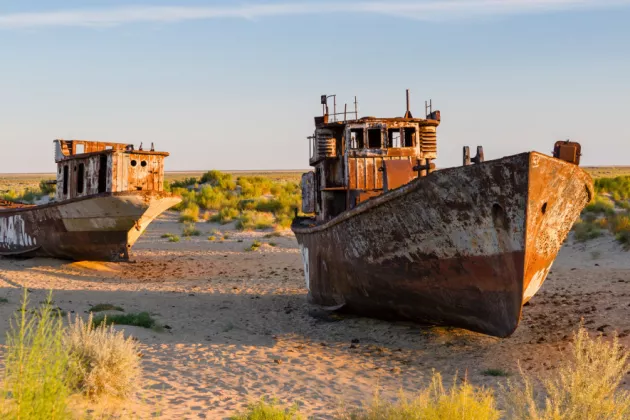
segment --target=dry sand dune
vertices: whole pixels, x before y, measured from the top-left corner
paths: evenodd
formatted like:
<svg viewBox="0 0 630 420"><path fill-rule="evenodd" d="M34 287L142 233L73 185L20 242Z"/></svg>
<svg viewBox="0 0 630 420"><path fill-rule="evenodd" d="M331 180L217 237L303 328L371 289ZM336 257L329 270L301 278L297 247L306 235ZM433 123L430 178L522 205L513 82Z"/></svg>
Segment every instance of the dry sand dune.
<svg viewBox="0 0 630 420"><path fill-rule="evenodd" d="M630 345L630 256L608 237L582 245L565 244L543 288L525 308L522 323L513 336L502 340L453 328L433 328L404 323L392 323L363 318L326 316L307 304L301 262L294 237L262 239L263 234L230 232L229 240L208 241L214 229L229 231L231 227L200 223L201 236L173 244L160 236L165 232L180 233L181 227L169 212L153 223L134 249L136 263L74 263L44 259L18 260L0 258L0 297L7 297L10 303L0 304L0 331L7 331L10 317L19 305L22 286L31 289L34 303L44 299L48 289L54 290L54 303L69 313L85 315L92 304L113 303L128 311L149 311L166 327L162 333L136 327L123 327L127 332L137 337L141 343L145 376L142 394L130 409L145 417L158 410L164 418L225 418L261 396L275 396L285 403L299 402L306 413L318 418L329 418L342 404L353 405L370 398L377 389L390 398L402 390L410 392L426 384L433 368L443 373L446 379L467 377L472 383L493 386L504 379L483 375L485 369L501 369L516 374L518 359L526 370L543 373L554 369L582 317L591 332L620 332L622 344ZM244 250L255 238L276 243L276 247L265 245L253 252Z"/></svg>

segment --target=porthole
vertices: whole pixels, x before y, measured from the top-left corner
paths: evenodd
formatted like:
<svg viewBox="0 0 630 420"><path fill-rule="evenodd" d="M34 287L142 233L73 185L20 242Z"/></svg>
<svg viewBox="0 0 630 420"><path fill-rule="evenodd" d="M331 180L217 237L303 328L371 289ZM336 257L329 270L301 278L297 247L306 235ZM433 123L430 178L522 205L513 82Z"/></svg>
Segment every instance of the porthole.
<svg viewBox="0 0 630 420"><path fill-rule="evenodd" d="M134 167L137 165L137 161L135 160L131 160L131 166Z"/></svg>
<svg viewBox="0 0 630 420"><path fill-rule="evenodd" d="M147 162L143 160L142 162L141 160L141 165L142 167L146 167L147 166Z"/></svg>

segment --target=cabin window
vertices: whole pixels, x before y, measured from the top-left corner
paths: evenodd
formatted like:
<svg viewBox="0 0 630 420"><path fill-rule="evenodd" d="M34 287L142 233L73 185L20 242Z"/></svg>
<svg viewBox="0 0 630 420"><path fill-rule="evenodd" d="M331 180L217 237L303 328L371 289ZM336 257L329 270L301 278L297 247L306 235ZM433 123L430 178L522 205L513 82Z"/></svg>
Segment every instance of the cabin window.
<svg viewBox="0 0 630 420"><path fill-rule="evenodd" d="M107 155L100 155L99 167L98 188L98 193L102 193L106 192L107 172Z"/></svg>
<svg viewBox="0 0 630 420"><path fill-rule="evenodd" d="M360 149L364 148L364 131L361 127L360 129L351 129L350 136L350 149Z"/></svg>
<svg viewBox="0 0 630 420"><path fill-rule="evenodd" d="M146 167L147 166L147 162L143 160L142 162L141 160L141 165L142 167Z"/></svg>
<svg viewBox="0 0 630 420"><path fill-rule="evenodd" d="M77 193L81 195L84 191L84 178L85 166L82 162L78 165L77 182Z"/></svg>
<svg viewBox="0 0 630 420"><path fill-rule="evenodd" d="M388 132L388 147L391 148L397 148L402 147L401 140L401 134L400 129L389 129Z"/></svg>
<svg viewBox="0 0 630 420"><path fill-rule="evenodd" d="M65 165L63 169L63 192L64 196L68 194L68 185L69 169L67 165Z"/></svg>
<svg viewBox="0 0 630 420"><path fill-rule="evenodd" d="M377 148L382 148L381 129L379 128L376 129L368 129L368 148L372 149Z"/></svg>
<svg viewBox="0 0 630 420"><path fill-rule="evenodd" d="M111 150L112 148L112 146L105 146L105 150Z"/></svg>
<svg viewBox="0 0 630 420"><path fill-rule="evenodd" d="M415 142L415 135L416 131L415 127L407 127L403 129L403 142L402 147L413 147Z"/></svg>
<svg viewBox="0 0 630 420"><path fill-rule="evenodd" d="M133 167L137 166L137 161L135 160L131 160L131 166Z"/></svg>
<svg viewBox="0 0 630 420"><path fill-rule="evenodd" d="M75 148L75 154L81 154L85 153L85 145L83 144L77 144Z"/></svg>

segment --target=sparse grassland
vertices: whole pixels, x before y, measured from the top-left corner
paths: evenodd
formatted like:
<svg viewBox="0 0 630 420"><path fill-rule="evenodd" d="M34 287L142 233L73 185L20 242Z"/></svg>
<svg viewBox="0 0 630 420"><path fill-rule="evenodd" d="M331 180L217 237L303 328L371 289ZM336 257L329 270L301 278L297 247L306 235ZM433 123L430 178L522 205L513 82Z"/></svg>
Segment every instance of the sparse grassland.
<svg viewBox="0 0 630 420"><path fill-rule="evenodd" d="M238 230L262 230L274 227L278 229L289 227L294 215L301 207L301 194L299 185L294 176L278 178L256 175L243 175L236 178L231 174L213 170L207 172L200 177L184 177L178 180L165 182L165 188L183 197L183 201L175 208L180 211L180 222L197 222L202 211L208 215L203 217L212 222L223 223L235 222Z"/></svg>
<svg viewBox="0 0 630 420"><path fill-rule="evenodd" d="M618 242L626 248L630 247L630 176L619 176L615 178L600 178L595 180L595 196L585 208L579 220L573 227L575 239L579 242L587 241L601 236L607 231L613 234Z"/></svg>

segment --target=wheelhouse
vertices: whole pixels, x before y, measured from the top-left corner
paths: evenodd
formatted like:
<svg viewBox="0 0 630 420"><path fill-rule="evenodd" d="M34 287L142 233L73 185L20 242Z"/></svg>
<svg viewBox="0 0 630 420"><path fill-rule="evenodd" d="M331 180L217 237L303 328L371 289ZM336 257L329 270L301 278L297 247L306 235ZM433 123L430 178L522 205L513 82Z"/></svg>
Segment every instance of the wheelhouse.
<svg viewBox="0 0 630 420"><path fill-rule="evenodd" d="M407 90L407 111L403 117L387 118L365 117L359 119L355 101L354 118L348 119L347 106L342 113L336 113L336 104L332 115L328 110L328 96L322 95L323 116L315 117L315 133L308 138L310 143L310 165L315 169L303 175L302 180L303 212L316 214L318 221L326 221L354 207L368 199L400 186L419 176L424 176L436 167L432 162L437 156L436 129L440 122L440 111L432 111L430 104L425 104L426 118L413 118L409 109L409 98Z"/></svg>

